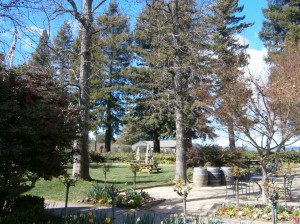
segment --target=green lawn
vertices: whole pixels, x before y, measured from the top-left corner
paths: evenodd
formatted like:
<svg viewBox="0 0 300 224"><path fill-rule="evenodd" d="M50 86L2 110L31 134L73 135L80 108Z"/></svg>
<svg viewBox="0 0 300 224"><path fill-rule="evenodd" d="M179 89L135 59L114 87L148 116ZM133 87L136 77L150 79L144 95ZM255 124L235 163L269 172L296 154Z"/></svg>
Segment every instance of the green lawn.
<svg viewBox="0 0 300 224"><path fill-rule="evenodd" d="M59 179L54 178L52 181L39 180L34 188L25 193L29 194L42 197L49 200L65 201L65 196L66 188ZM148 186L164 184L169 183L174 179L175 175L175 165L158 165L163 169L158 173L155 171L150 174L144 173L137 173L137 180L136 187L140 188ZM108 173L107 171L107 184L114 184L121 189L129 188L133 186L133 174L130 169L128 165L115 165L113 164ZM75 202L80 199L87 197L89 191L91 187L94 182L82 181L78 181L75 187L70 187L69 200L71 202ZM90 176L98 182L104 184L104 176L103 169L98 165L94 165L90 167ZM73 171L69 167L68 172L70 173Z"/></svg>

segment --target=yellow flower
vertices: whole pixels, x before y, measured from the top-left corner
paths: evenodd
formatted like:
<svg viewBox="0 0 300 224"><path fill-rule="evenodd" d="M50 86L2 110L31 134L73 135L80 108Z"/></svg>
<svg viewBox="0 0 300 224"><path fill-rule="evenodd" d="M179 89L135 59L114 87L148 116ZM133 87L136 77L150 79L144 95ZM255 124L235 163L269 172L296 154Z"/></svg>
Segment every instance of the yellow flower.
<svg viewBox="0 0 300 224"><path fill-rule="evenodd" d="M91 211L87 214L90 216L94 215L93 214Z"/></svg>
<svg viewBox="0 0 300 224"><path fill-rule="evenodd" d="M137 221L138 223L141 219L139 216L137 219Z"/></svg>
<svg viewBox="0 0 300 224"><path fill-rule="evenodd" d="M88 222L93 223L93 218L90 218L88 221Z"/></svg>
<svg viewBox="0 0 300 224"><path fill-rule="evenodd" d="M105 223L107 224L111 223L111 219L112 218L108 217L105 219Z"/></svg>
<svg viewBox="0 0 300 224"><path fill-rule="evenodd" d="M131 214L129 210L127 213L127 215L130 215Z"/></svg>

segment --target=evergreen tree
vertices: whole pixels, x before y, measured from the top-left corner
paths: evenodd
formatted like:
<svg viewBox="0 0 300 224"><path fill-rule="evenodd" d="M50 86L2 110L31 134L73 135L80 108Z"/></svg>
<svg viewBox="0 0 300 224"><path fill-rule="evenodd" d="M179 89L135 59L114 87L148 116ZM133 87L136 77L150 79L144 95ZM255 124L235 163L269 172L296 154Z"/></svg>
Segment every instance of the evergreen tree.
<svg viewBox="0 0 300 224"><path fill-rule="evenodd" d="M175 128L174 119L174 97L171 93L172 79L164 79L164 77L160 76L160 70L153 68L147 64L141 62L149 48L143 49L144 44L141 39L136 41L135 53L140 59L137 67L132 70L132 76L131 80L132 84L130 90L130 94L127 100L128 102L128 108L129 113L125 116L127 134L122 137L127 138L133 138L127 135L136 135L135 140L138 136L143 137L138 140L153 140L153 150L156 152L160 152L160 139L164 137L174 137ZM137 134L137 130L140 130L139 134Z"/></svg>
<svg viewBox="0 0 300 224"><path fill-rule="evenodd" d="M248 91L246 91L245 85L242 81L242 77L243 73L241 69L243 67L247 64L247 55L245 51L248 47L248 45L238 42L237 35L243 32L248 27L254 25L251 23L244 23L245 16L239 16L243 11L243 6L238 6L238 0L218 0L215 6L213 6L213 13L212 20L215 27L212 37L213 45L212 50L217 56L215 62L214 71L216 75L215 89L216 95L214 102L215 109L215 113L214 113L220 122L227 127L229 143L229 148L234 151L235 145L234 121L237 111L240 111L247 98Z"/></svg>
<svg viewBox="0 0 300 224"><path fill-rule="evenodd" d="M168 85L167 90L163 88L165 96L171 96L165 97L164 101L167 105L168 99L172 99L172 106L174 109L174 113L176 129L176 170L175 179L187 179L186 172L186 157L185 155L189 138L190 123L188 115L192 113L193 100L190 96L189 88L193 81L204 79L206 67L209 65L208 60L210 56L205 45L209 36L208 33L210 29L204 21L207 12L201 7L196 7L196 1L174 0L170 1L149 1L146 7L139 17L135 32L137 41L141 40L141 45L147 48L141 60L146 64L146 70L149 66L151 75L156 75L154 79L150 79L150 82L154 80L162 84ZM203 6L204 2L198 4Z"/></svg>
<svg viewBox="0 0 300 224"><path fill-rule="evenodd" d="M29 69L33 70L31 71L36 71L36 70L40 71L51 72L52 70L52 65L51 54L50 43L48 34L46 30L43 30L41 37L40 36L39 41L36 49L34 53L32 53L31 58L29 61L28 65L30 66Z"/></svg>
<svg viewBox="0 0 300 224"><path fill-rule="evenodd" d="M58 77L62 86L64 85L65 81L70 81L68 75L70 67L70 57L69 57L73 40L72 37L72 32L70 24L66 21L65 21L63 25L60 29L55 37L54 36L53 43L53 49L54 53L53 58L56 71L57 70L56 74L58 74Z"/></svg>
<svg viewBox="0 0 300 224"><path fill-rule="evenodd" d="M122 117L125 113L125 105L124 96L126 93L125 88L128 83L126 68L130 65L131 56L129 48L131 44L131 39L129 27L129 19L121 13L115 0L109 4L108 10L102 15L97 18L96 29L99 29L99 39L101 47L97 52L99 55L98 61L99 65L97 73L93 76L92 83L92 93L93 119L96 120L97 125L105 130L105 147L107 151L111 151L111 143L114 139L114 135L119 133L122 122Z"/></svg>
<svg viewBox="0 0 300 224"><path fill-rule="evenodd" d="M299 27L300 19L300 2L297 0L268 0L268 8L263 9L263 13L266 19L263 23L263 25L259 35L265 46L271 54L275 52L282 51L287 43L293 44L299 42L300 34L300 25Z"/></svg>

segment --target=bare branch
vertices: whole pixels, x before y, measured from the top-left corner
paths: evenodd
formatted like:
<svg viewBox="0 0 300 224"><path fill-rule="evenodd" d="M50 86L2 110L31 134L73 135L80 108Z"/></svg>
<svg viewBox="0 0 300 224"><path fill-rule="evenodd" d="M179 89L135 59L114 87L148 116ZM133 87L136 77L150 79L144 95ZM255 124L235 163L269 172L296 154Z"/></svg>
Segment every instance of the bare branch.
<svg viewBox="0 0 300 224"><path fill-rule="evenodd" d="M91 13L94 13L100 6L106 2L106 0L103 0L99 2L94 8Z"/></svg>
<svg viewBox="0 0 300 224"><path fill-rule="evenodd" d="M72 6L73 10L64 10L67 12L71 13L75 18L76 19L81 23L84 24L86 23L86 21L81 13L78 12L80 11L78 11L76 3L72 0L67 0L70 4Z"/></svg>

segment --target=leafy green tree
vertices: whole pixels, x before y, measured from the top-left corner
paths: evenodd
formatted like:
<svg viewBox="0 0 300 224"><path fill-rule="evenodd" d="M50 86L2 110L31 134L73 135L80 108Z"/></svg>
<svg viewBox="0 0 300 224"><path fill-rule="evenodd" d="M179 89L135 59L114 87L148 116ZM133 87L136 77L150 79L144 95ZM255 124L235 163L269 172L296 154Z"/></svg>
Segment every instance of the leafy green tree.
<svg viewBox="0 0 300 224"><path fill-rule="evenodd" d="M1 103L0 108L1 115L0 122L0 208L3 208L3 204L6 198L21 193L22 186L27 185L30 180L34 186L36 180L41 177L48 180L61 174L64 172L64 167L70 160L72 144L77 137L79 122L79 108L70 106L71 95L54 81L51 75L43 73L28 73L16 74L11 72L1 71L0 78L0 99Z"/></svg>
<svg viewBox="0 0 300 224"><path fill-rule="evenodd" d="M126 86L128 85L128 81L126 69L130 65L131 57L130 49L131 41L131 37L129 27L129 18L123 15L120 11L115 0L109 4L108 10L102 15L97 18L96 27L94 28L98 31L100 47L94 52L99 54L99 67L92 79L92 91L91 96L93 109L92 110L93 117L96 121L97 126L105 130L105 147L107 151L111 151L111 142L114 141L114 135L119 133L122 122L122 117L125 113L125 105L124 96L126 93Z"/></svg>
<svg viewBox="0 0 300 224"><path fill-rule="evenodd" d="M300 5L299 1L291 0L268 0L268 8L263 9L263 13L266 19L263 23L263 25L259 35L265 46L271 54L280 51L284 49L287 43L298 43L300 36L300 29L299 25L300 21Z"/></svg>
<svg viewBox="0 0 300 224"><path fill-rule="evenodd" d="M31 58L28 63L30 71L37 71L35 70L48 72L52 71L52 66L51 53L50 42L48 34L46 30L43 30L42 34L40 38L36 49L34 53L32 53Z"/></svg>
<svg viewBox="0 0 300 224"><path fill-rule="evenodd" d="M73 36L71 26L66 20L63 25L60 29L55 37L54 36L53 43L53 51L54 51L52 60L54 61L54 65L56 70L57 70L56 74L58 74L58 77L62 86L64 85L66 81L70 81L69 73L70 65L70 58L71 48L73 41Z"/></svg>
<svg viewBox="0 0 300 224"><path fill-rule="evenodd" d="M248 27L253 25L253 23L244 23L245 16L240 16L244 7L238 5L238 0L218 0L216 4L213 7L212 23L215 26L212 35L212 42L213 40L212 50L217 56L215 62L214 71L216 75L216 79L214 87L216 95L214 102L215 109L214 114L221 123L227 127L230 150L235 150L235 141L234 122L237 111L241 111L244 103L246 103L249 96L249 92L246 88L242 81L243 73L241 68L246 65L248 56L245 51L249 45L241 43L236 37Z"/></svg>

